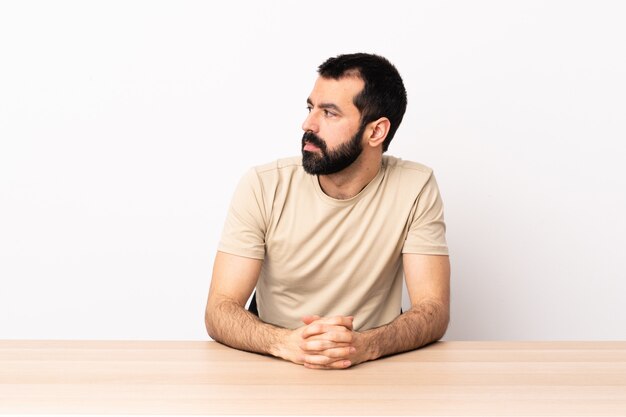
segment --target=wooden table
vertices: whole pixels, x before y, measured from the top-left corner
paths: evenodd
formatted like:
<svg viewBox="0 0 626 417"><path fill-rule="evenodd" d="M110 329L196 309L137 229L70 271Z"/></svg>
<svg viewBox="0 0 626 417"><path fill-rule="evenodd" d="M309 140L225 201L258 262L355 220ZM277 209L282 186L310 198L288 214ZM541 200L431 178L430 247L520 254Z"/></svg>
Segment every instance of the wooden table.
<svg viewBox="0 0 626 417"><path fill-rule="evenodd" d="M626 342L441 342L416 351L363 364L346 370L332 371L316 371L276 359L234 350L213 342L185 341L0 341L0 413L79 414L180 414L368 415L626 415Z"/></svg>

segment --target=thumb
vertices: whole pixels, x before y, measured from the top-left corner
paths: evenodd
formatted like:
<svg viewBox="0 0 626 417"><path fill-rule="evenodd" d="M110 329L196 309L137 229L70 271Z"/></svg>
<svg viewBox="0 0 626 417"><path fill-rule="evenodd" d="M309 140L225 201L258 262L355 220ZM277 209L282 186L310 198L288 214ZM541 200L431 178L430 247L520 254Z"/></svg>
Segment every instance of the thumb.
<svg viewBox="0 0 626 417"><path fill-rule="evenodd" d="M302 317L302 322L306 325L308 325L321 318L320 316L316 315L307 315Z"/></svg>

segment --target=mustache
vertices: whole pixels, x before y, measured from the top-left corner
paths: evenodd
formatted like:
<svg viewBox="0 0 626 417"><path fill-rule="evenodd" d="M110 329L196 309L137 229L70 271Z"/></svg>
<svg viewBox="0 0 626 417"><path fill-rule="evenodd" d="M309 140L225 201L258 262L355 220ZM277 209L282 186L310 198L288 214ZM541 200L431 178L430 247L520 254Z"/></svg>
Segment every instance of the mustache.
<svg viewBox="0 0 626 417"><path fill-rule="evenodd" d="M305 143L308 142L318 147L319 147L322 152L325 152L327 148L326 142L318 136L312 132L308 131L306 132L305 132L302 138L302 147L304 147Z"/></svg>

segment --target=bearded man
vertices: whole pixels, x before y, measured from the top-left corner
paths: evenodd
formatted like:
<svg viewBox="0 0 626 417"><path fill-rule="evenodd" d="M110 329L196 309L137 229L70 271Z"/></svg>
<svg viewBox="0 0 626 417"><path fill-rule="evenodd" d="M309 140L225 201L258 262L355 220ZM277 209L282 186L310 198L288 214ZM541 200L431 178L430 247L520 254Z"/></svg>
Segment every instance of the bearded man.
<svg viewBox="0 0 626 417"><path fill-rule="evenodd" d="M342 55L328 59L318 68L318 77L307 101L308 114L303 124L302 156L285 159L251 169L241 180L233 197L215 259L205 316L206 327L211 338L233 348L271 355L314 369L344 369L362 362L418 348L442 338L449 322L450 269L441 196L431 169L419 163L402 160L385 154L403 118L407 102L404 84L396 68L386 59L377 55L358 53ZM401 312L403 278L412 304L409 310Z"/></svg>

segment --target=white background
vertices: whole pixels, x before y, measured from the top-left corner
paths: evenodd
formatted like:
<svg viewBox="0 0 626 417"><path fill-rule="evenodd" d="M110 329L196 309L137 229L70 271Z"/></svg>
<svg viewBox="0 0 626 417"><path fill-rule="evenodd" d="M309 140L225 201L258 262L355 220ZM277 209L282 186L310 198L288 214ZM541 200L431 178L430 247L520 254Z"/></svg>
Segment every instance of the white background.
<svg viewBox="0 0 626 417"><path fill-rule="evenodd" d="M625 272L626 224L626 52L626 4L618 1L372 1L84 2L0 2L0 338L147 339L207 339L202 318L212 263L230 197L239 177L251 166L298 154L306 100L315 79L317 66L329 56L359 51L383 54L396 64L405 80L410 107L388 153L433 166L444 198L453 271L452 320L446 339L623 339L626 335Z"/></svg>

